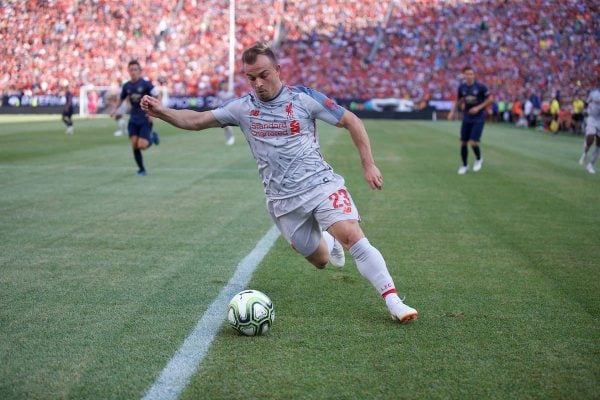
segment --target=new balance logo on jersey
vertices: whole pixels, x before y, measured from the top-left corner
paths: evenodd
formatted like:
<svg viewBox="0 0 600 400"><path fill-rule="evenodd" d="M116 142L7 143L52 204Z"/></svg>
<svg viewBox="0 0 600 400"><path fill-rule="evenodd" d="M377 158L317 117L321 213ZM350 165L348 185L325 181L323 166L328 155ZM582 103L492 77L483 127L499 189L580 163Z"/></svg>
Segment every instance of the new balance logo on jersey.
<svg viewBox="0 0 600 400"><path fill-rule="evenodd" d="M254 109L250 111L249 115L254 117L258 117L260 115L260 111L258 109Z"/></svg>

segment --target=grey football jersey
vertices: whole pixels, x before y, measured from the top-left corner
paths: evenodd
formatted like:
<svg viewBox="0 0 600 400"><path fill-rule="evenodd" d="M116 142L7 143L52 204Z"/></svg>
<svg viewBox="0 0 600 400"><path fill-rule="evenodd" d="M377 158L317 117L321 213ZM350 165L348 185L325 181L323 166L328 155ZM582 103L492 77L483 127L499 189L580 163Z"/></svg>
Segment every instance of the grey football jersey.
<svg viewBox="0 0 600 400"><path fill-rule="evenodd" d="M234 99L211 111L222 126L232 125L240 127L248 142L253 155L256 160L267 198L272 200L289 198L308 191L319 185L336 180L343 180L322 157L317 134L316 118L333 125L337 124L346 110L321 93L306 87L292 86L283 86L281 91L273 100L266 102L261 101L252 93Z"/></svg>
<svg viewBox="0 0 600 400"><path fill-rule="evenodd" d="M596 120L600 120L600 89L594 89L589 93L587 100L587 107L588 115Z"/></svg>

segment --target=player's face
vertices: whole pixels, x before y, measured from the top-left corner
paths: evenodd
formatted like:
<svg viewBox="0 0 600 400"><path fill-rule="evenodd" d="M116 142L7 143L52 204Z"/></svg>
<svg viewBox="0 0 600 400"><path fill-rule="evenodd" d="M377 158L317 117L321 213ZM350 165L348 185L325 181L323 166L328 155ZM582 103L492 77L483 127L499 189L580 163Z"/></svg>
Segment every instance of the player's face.
<svg viewBox="0 0 600 400"><path fill-rule="evenodd" d="M133 64L128 66L128 70L130 77L133 82L137 81L140 78L141 74L141 68L139 65Z"/></svg>
<svg viewBox="0 0 600 400"><path fill-rule="evenodd" d="M467 69L464 73L465 80L468 85L472 85L474 83L475 79L475 74L473 70Z"/></svg>
<svg viewBox="0 0 600 400"><path fill-rule="evenodd" d="M280 78L280 65L273 65L272 61L266 56L261 54L257 56L256 62L250 65L245 63L244 67L244 71L254 91L261 101L268 101L274 98L280 91L282 84Z"/></svg>

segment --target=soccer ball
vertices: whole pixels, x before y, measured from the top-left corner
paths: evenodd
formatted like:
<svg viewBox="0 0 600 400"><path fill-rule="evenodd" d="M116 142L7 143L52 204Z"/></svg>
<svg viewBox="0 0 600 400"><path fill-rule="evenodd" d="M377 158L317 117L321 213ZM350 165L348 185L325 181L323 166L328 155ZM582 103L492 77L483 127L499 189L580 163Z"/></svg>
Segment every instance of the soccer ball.
<svg viewBox="0 0 600 400"><path fill-rule="evenodd" d="M244 290L233 297L228 306L228 312L227 319L229 324L240 333L247 336L252 336L265 334L270 328L275 318L275 315L272 302L268 296L261 292L256 290Z"/></svg>

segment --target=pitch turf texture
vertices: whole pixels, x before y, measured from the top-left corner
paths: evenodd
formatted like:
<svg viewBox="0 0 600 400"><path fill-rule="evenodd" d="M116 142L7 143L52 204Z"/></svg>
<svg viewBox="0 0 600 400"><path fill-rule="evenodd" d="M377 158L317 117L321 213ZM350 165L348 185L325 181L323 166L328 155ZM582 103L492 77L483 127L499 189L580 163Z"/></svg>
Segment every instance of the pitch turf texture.
<svg viewBox="0 0 600 400"><path fill-rule="evenodd" d="M372 287L360 276L350 256L344 269L315 270L280 238L257 269L249 286L267 293L274 302L277 320L266 337L242 338L224 323L201 367L182 394L182 399L393 399L402 398L445 399L592 399L600 394L599 330L600 280L598 251L600 176L589 175L578 163L583 138L516 129L505 125L487 125L483 137L484 170L458 177L458 122L366 121L376 159L385 179L383 192L370 191L364 181L357 153L345 131L320 124L322 152L347 183L363 217L362 227L373 244L383 252L401 295L420 312L418 321L405 327L394 323ZM109 399L140 398L149 388L244 257L271 227L254 161L238 130L236 145L225 147L222 129L192 134L157 123L163 143L144 153L149 176L137 177L126 137L113 137L114 123L110 119L75 120L75 136L66 136L58 115L47 119L5 118L0 126L0 399Z"/></svg>

